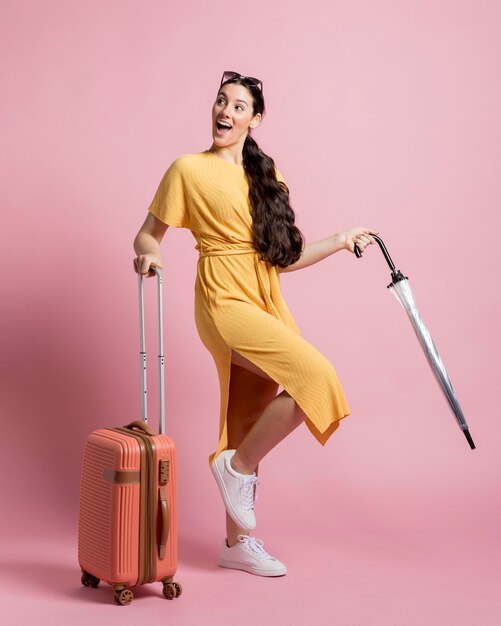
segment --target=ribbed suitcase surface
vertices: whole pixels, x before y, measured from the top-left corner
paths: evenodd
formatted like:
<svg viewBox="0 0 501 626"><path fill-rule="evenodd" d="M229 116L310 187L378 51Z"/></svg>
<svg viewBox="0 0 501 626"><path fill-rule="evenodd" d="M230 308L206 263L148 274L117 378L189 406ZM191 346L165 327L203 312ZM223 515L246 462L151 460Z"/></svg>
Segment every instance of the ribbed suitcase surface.
<svg viewBox="0 0 501 626"><path fill-rule="evenodd" d="M135 440L127 441L126 436L103 429L94 432L89 437L85 448L81 486L79 538L79 561L82 568L96 577L110 583L125 583L130 586L136 585L138 580L139 545L140 459L139 448Z"/></svg>
<svg viewBox="0 0 501 626"><path fill-rule="evenodd" d="M85 449L82 473L79 534L79 560L82 571L96 579L103 580L112 585L117 595L124 589L155 581L164 582L166 596L175 591L178 596L179 584L172 581L177 566L177 521L174 513L177 509L175 445L171 438L164 435L150 436L150 450L144 444L141 452L141 439L149 436L136 432L128 434L121 429L100 429L89 435ZM88 582L92 585L93 579L88 577ZM162 496L165 503L162 513ZM130 593L125 593L124 598L130 597Z"/></svg>
<svg viewBox="0 0 501 626"><path fill-rule="evenodd" d="M142 420L123 427L96 430L89 435L85 446L81 482L78 555L84 586L96 587L102 580L112 585L118 604L129 605L133 598L131 587L152 582L163 582L163 595L169 600L179 596L182 590L181 585L173 580L177 565L177 514L176 449L173 440L165 434L155 434ZM140 276L141 359L143 367L143 420L146 416L146 393L142 285ZM164 431L163 388L160 384L161 430ZM161 296L161 273L157 271L159 290L159 321L162 321ZM163 340L160 332L160 376L163 377Z"/></svg>

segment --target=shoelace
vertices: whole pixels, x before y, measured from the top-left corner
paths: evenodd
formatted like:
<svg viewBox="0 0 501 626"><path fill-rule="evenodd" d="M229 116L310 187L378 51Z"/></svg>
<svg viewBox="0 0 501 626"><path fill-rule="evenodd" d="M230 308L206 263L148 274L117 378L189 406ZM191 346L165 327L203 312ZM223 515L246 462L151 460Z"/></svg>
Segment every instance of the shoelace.
<svg viewBox="0 0 501 626"><path fill-rule="evenodd" d="M263 548L264 542L253 537L245 535L238 535L238 540L244 544L244 547L248 549L261 559L269 559L274 560L274 558L266 552Z"/></svg>
<svg viewBox="0 0 501 626"><path fill-rule="evenodd" d="M254 500L257 500L257 486L260 480L256 477L247 478L241 479L241 483L242 505L244 510L250 510L254 508ZM256 486L255 496L254 494L254 488Z"/></svg>

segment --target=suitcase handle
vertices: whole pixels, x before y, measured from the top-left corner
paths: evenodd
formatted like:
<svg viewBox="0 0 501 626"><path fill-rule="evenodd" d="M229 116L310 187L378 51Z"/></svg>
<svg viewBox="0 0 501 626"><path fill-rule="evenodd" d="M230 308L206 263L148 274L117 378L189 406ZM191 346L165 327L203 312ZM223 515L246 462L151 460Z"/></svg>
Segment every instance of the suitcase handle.
<svg viewBox="0 0 501 626"><path fill-rule="evenodd" d="M140 430L147 435L151 436L155 436L155 434L153 430L144 422L140 421L135 421L125 426L126 429L133 430L135 429Z"/></svg>
<svg viewBox="0 0 501 626"><path fill-rule="evenodd" d="M159 558L162 559L166 557L166 549L170 526L170 515L167 498L167 492L165 486L161 486L159 489L159 495L161 518L161 526L159 543L158 547L159 551Z"/></svg>
<svg viewBox="0 0 501 626"><path fill-rule="evenodd" d="M150 268L156 273L157 279L158 322L158 330L159 352L158 356L159 372L159 430L160 434L165 434L165 394L164 371L163 332L163 309L162 286L162 270L155 267ZM138 276L139 298L140 338L140 368L141 388L142 396L141 401L142 419L144 423L148 423L147 406L146 365L144 310L144 300L143 277L139 272Z"/></svg>

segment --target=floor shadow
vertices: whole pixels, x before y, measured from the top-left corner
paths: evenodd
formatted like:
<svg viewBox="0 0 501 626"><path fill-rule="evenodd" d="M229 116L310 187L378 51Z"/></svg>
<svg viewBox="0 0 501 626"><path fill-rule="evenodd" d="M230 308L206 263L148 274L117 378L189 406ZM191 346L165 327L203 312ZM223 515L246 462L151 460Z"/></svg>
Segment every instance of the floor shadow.
<svg viewBox="0 0 501 626"><path fill-rule="evenodd" d="M38 594L43 594L46 598L79 600L102 604L114 604L114 597L111 586L102 581L98 588L84 587L81 583L81 573L78 564L72 566L65 564L52 562L22 563L14 561L0 561L0 580L4 589L9 589L9 596L13 597L17 592L21 595L30 588L35 585ZM157 597L163 600L162 585L158 583L134 588L134 597Z"/></svg>
<svg viewBox="0 0 501 626"><path fill-rule="evenodd" d="M83 598L88 589L83 587L81 583L81 573L78 564L71 565L54 561L39 562L0 561L0 578L4 587L10 587L14 586L21 590L35 585L38 591L49 597L59 598L63 597L72 598Z"/></svg>
<svg viewBox="0 0 501 626"><path fill-rule="evenodd" d="M81 572L77 562L73 563L61 560L25 561L4 559L0 561L0 575L1 587L8 592L9 596L22 595L35 585L38 592L49 598L89 601L102 604L114 603L114 598L110 585L102 582L98 588L84 587L81 583ZM179 541L178 552L179 556L178 573L181 569L181 576L174 576L182 583L182 571L184 567L202 571L213 572L218 569L217 565L218 549L213 545L193 537L181 537ZM134 587L134 596L139 597L158 597L163 599L162 587L160 583Z"/></svg>

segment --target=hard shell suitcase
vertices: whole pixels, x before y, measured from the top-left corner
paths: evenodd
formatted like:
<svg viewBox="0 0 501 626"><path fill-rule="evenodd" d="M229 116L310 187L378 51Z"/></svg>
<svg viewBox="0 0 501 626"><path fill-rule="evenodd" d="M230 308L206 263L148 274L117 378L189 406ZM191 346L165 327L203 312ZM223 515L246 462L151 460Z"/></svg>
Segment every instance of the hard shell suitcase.
<svg viewBox="0 0 501 626"><path fill-rule="evenodd" d="M139 274L140 356L143 419L122 427L98 429L89 435L85 446L81 484L78 553L83 585L94 587L102 580L112 585L116 601L122 605L130 604L133 598L131 587L153 582L163 582L163 596L168 599L179 597L182 591L181 585L173 580L177 567L177 522L176 449L173 440L165 434L162 278L161 270L155 270L157 275L158 295L159 349L160 432L157 436L147 425L146 362L144 327L144 305L143 278Z"/></svg>

